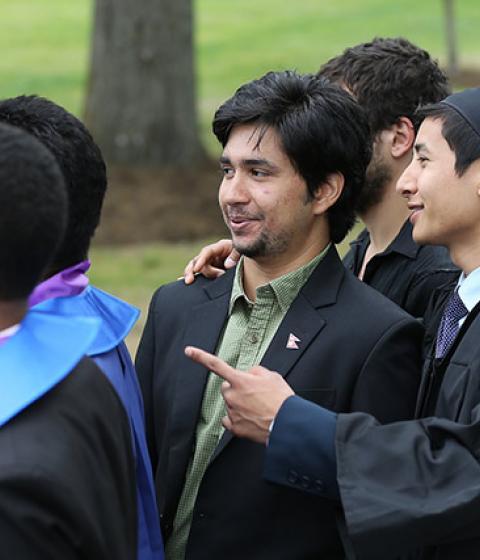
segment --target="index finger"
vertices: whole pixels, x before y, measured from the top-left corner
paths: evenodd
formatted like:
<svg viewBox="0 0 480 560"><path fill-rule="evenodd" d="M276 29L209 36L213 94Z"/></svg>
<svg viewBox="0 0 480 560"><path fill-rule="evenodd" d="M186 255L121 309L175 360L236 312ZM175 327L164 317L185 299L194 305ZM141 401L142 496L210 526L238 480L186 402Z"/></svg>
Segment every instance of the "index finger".
<svg viewBox="0 0 480 560"><path fill-rule="evenodd" d="M187 346L185 349L185 355L194 361L202 365L220 377L232 384L233 384L240 374L240 372L232 367L224 361L216 356L210 353L195 347Z"/></svg>

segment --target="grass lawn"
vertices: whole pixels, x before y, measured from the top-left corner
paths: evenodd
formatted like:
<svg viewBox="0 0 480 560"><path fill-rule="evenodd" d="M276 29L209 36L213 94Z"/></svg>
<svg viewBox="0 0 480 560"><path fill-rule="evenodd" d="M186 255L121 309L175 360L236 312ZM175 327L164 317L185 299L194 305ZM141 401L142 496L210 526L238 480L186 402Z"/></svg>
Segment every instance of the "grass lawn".
<svg viewBox="0 0 480 560"><path fill-rule="evenodd" d="M194 0L196 24L195 40L199 114L203 141L212 152L217 150L209 130L213 110L242 83L271 69L296 68L301 71L316 71L322 63L348 46L371 38L376 35L403 35L427 49L440 60L445 60L444 24L441 0L387 2L383 0L343 0L339 2L324 0L303 0L296 2L280 2L276 0ZM89 42L94 0L0 0L0 45L3 55L0 59L0 98L26 93L37 93L53 99L78 115L82 112L89 54ZM480 66L477 28L480 21L480 2L476 0L457 0L455 4L461 63L468 66Z"/></svg>
<svg viewBox="0 0 480 560"><path fill-rule="evenodd" d="M185 244L164 244L160 243L119 247L94 247L91 252L92 269L89 275L95 285L123 299L140 308L141 316L127 342L131 352L135 352L146 318L149 301L155 289L161 285L174 280L183 274L183 270L186 264L198 251L202 245L212 240L205 240L204 242Z"/></svg>

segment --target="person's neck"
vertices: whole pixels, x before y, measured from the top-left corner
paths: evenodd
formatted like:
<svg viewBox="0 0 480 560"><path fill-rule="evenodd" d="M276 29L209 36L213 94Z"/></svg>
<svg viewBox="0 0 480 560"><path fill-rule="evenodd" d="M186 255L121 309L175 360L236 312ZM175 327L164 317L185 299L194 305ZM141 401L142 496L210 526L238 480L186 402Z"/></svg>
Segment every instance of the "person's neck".
<svg viewBox="0 0 480 560"><path fill-rule="evenodd" d="M330 241L328 240L322 240L324 241L307 244L300 251L297 250L294 255L288 252L277 255L253 258L244 257L243 266L243 286L246 294L251 301L255 301L256 295L256 289L260 286L267 284L273 280L300 268L308 263L323 251Z"/></svg>
<svg viewBox="0 0 480 560"><path fill-rule="evenodd" d="M398 234L408 217L410 212L405 202L395 191L392 187L387 188L384 196L379 203L360 216L366 227L369 233L371 249L376 254L384 251L392 242Z"/></svg>
<svg viewBox="0 0 480 560"><path fill-rule="evenodd" d="M5 301L0 301L0 331L11 327L15 325L20 323L26 314L28 309L26 300L22 299L21 300Z"/></svg>
<svg viewBox="0 0 480 560"><path fill-rule="evenodd" d="M478 243L472 243L468 245L462 244L456 246L452 244L448 248L451 260L460 269L461 269L466 276L476 269L480 267L480 241L480 236L472 236L471 239L476 239Z"/></svg>

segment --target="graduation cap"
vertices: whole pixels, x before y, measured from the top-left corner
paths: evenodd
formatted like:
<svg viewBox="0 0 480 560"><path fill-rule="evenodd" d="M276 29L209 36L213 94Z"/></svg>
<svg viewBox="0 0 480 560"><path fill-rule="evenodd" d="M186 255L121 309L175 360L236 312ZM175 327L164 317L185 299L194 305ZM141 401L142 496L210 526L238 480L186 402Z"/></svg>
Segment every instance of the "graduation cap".
<svg viewBox="0 0 480 560"><path fill-rule="evenodd" d="M465 121L469 123L478 136L480 136L480 88L469 88L457 93L452 94L440 102L449 106L457 112Z"/></svg>

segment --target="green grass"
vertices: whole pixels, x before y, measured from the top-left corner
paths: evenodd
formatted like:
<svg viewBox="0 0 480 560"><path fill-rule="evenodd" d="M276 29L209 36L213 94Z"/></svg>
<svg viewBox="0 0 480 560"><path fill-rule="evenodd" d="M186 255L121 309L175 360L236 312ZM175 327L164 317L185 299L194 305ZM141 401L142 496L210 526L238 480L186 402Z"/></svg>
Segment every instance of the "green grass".
<svg viewBox="0 0 480 560"><path fill-rule="evenodd" d="M113 247L94 247L91 251L92 268L89 274L91 281L99 287L123 299L140 308L141 316L128 340L129 349L134 353L145 321L149 302L154 290L163 284L173 281L183 274L184 267L191 258L198 253L200 247L212 240L204 240L203 242L184 244L166 244L158 243L139 246Z"/></svg>
<svg viewBox="0 0 480 560"><path fill-rule="evenodd" d="M92 1L88 0L14 0L0 0L0 49L3 54L0 58L0 98L23 94L35 93L51 98L76 114L81 115L89 53L89 43Z"/></svg>
<svg viewBox="0 0 480 560"><path fill-rule="evenodd" d="M321 64L351 45L368 40L375 36L405 36L428 50L441 61L445 60L444 24L441 0L387 2L383 0L343 0L339 2L324 0L306 0L286 2L275 0L197 0L196 5L198 50L197 55L200 120L203 140L212 153L217 147L209 131L210 124L215 108L241 84L270 70L295 68L303 72L315 72ZM476 0L461 0L456 2L457 8L459 47L462 62L468 65L480 65L477 24L480 19L480 3Z"/></svg>
<svg viewBox="0 0 480 560"><path fill-rule="evenodd" d="M322 63L348 46L378 35L403 35L427 49L440 60L445 59L442 0L387 2L383 0L343 0L337 3L326 0L307 0L284 2L277 0L194 0L195 14L195 37L199 116L203 141L210 151L217 150L209 129L214 109L241 84L271 69L296 68L301 71L316 71ZM0 0L0 47L3 55L0 59L0 98L26 93L37 93L53 99L78 115L82 113L89 54L89 42L93 9L93 0ZM478 26L480 19L480 3L476 0L457 0L456 9L461 60L466 65L479 65Z"/></svg>

